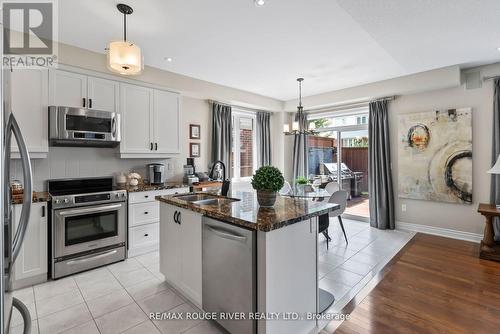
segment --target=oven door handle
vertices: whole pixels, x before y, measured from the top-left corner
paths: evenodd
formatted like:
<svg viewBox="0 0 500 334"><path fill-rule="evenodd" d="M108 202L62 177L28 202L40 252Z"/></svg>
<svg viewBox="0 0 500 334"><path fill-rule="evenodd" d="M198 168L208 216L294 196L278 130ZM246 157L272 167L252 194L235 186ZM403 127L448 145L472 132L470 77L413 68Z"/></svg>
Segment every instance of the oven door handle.
<svg viewBox="0 0 500 334"><path fill-rule="evenodd" d="M112 204L114 205L98 206L100 207L84 208L78 209L64 210L57 213L58 215L63 216L75 215L89 213L100 212L107 211L115 209L122 207L123 204Z"/></svg>
<svg viewBox="0 0 500 334"><path fill-rule="evenodd" d="M114 250L108 251L108 252L97 255L91 255L93 254L83 257L82 257L76 260L69 261L68 260L67 265L75 265L80 263L84 263L86 262L95 260L103 258L116 254L119 251L115 249Z"/></svg>

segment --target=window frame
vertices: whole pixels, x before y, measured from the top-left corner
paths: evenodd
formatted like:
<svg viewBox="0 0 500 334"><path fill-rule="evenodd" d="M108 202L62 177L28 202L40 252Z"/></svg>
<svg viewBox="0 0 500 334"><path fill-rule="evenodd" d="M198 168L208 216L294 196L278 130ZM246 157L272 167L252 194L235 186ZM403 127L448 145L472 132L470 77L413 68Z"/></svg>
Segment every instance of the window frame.
<svg viewBox="0 0 500 334"><path fill-rule="evenodd" d="M233 154L233 166L232 173L231 177L232 181L251 181L252 176L245 177L241 177L241 160L240 162L241 154L241 150L240 152L241 145L239 133L239 122L240 118L248 118L252 119L253 128L252 131L252 164L253 162L252 170L252 174L256 172L257 166L257 149L256 122L257 120L256 113L237 109L233 108L232 115L232 139L233 145L232 149L234 149ZM236 135L236 125L238 125L238 135Z"/></svg>

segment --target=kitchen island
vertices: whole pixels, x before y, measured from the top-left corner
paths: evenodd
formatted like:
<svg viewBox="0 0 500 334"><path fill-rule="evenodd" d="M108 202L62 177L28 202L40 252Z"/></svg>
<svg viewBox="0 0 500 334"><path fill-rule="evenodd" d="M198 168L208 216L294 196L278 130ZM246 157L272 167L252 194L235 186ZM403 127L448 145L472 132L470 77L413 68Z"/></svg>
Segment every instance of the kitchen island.
<svg viewBox="0 0 500 334"><path fill-rule="evenodd" d="M318 217L338 208L337 204L300 199L278 197L274 208L260 208L254 192L235 192L229 198L205 194L188 194L173 196L161 196L156 198L160 203L160 270L165 276L167 281L195 304L206 312L215 312L219 318L218 322L232 333L313 333L319 331L315 317L318 308L317 259ZM242 312L240 320L219 319L223 316L231 317L234 312Z"/></svg>

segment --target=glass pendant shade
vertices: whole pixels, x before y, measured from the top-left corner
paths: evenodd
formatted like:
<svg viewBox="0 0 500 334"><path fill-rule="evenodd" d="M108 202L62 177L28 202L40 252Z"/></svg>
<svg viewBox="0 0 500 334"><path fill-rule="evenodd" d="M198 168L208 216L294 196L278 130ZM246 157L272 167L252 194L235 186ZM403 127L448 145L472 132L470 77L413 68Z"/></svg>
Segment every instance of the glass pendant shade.
<svg viewBox="0 0 500 334"><path fill-rule="evenodd" d="M298 131L300 130L299 126L299 122L295 121L292 123L292 130L294 131Z"/></svg>
<svg viewBox="0 0 500 334"><path fill-rule="evenodd" d="M141 73L144 67L143 60L140 47L134 44L127 41L115 41L109 43L107 56L108 64L108 68L112 71L119 73L123 75L137 75Z"/></svg>
<svg viewBox="0 0 500 334"><path fill-rule="evenodd" d="M283 130L285 133L290 132L290 129L289 124L284 124L284 126Z"/></svg>

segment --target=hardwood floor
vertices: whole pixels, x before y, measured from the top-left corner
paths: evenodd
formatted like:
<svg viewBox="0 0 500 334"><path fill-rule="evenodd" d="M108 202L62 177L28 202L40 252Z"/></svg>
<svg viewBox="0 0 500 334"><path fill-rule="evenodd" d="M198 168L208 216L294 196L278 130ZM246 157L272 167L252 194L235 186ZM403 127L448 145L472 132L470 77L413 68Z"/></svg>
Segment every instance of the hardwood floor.
<svg viewBox="0 0 500 334"><path fill-rule="evenodd" d="M343 323L335 332L339 334L356 333L378 333L382 334L395 333L465 333L469 334L492 333L500 333L500 263L478 259L479 244L422 234L417 234L413 239L384 270L381 282L360 302L353 301L345 307L343 314L351 312L351 318Z"/></svg>

